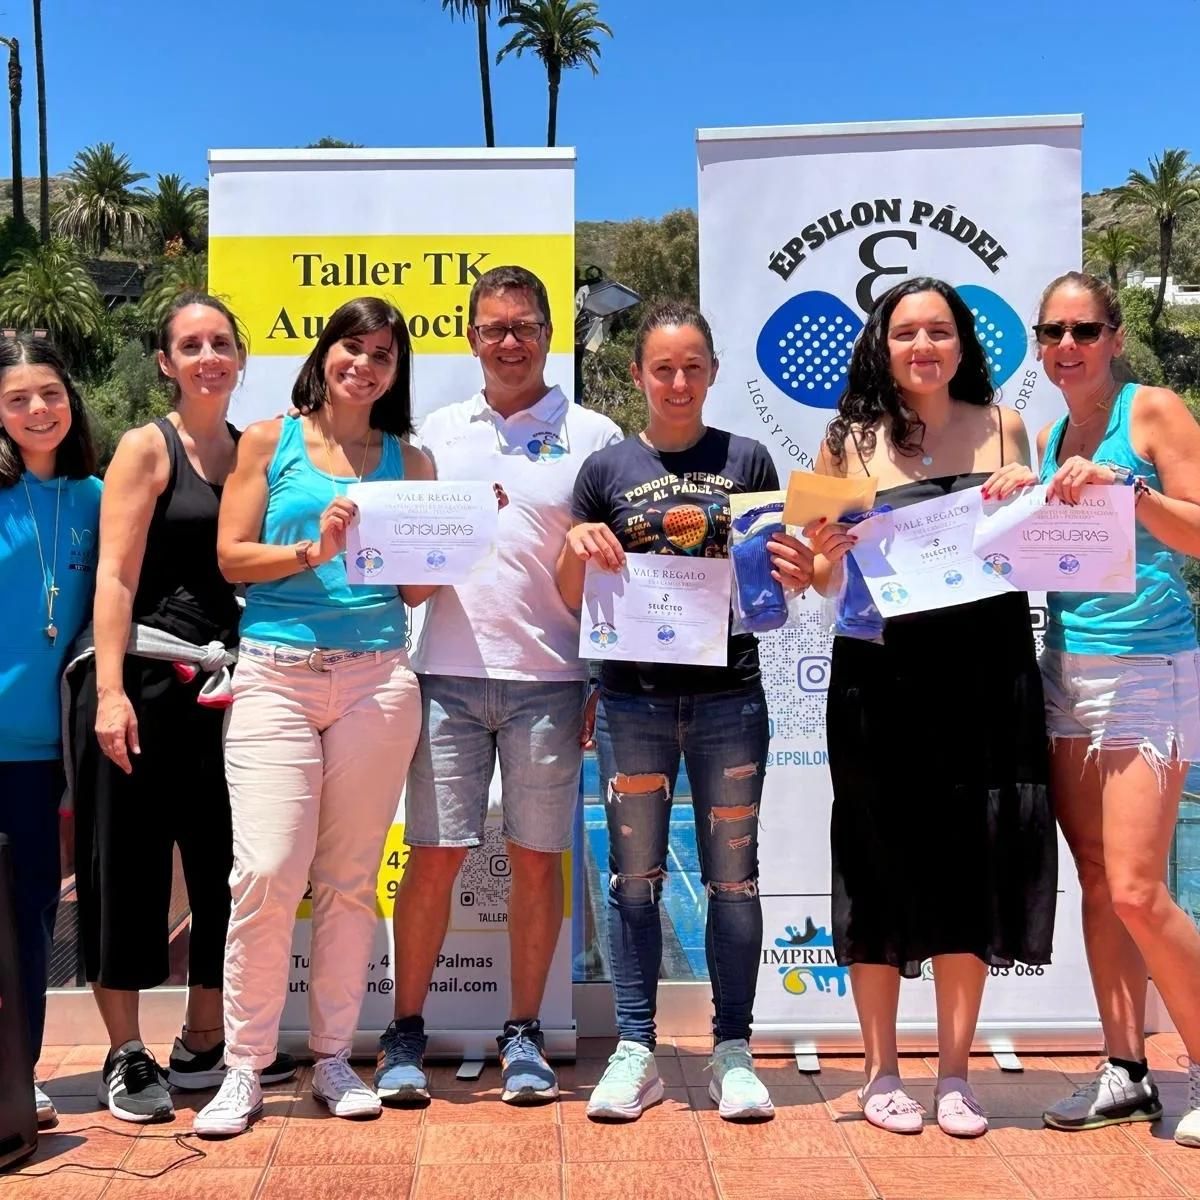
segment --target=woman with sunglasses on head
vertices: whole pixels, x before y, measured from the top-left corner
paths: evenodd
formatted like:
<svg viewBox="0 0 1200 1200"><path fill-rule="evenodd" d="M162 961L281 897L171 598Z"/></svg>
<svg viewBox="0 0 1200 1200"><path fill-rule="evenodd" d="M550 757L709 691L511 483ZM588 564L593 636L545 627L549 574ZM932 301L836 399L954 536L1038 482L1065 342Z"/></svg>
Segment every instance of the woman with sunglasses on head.
<svg viewBox="0 0 1200 1200"><path fill-rule="evenodd" d="M217 550L225 577L248 585L225 754L233 817L232 911L225 953L224 998L227 1073L218 1095L195 1117L193 1131L209 1137L240 1134L263 1110L260 1074L275 1059L297 907L311 885L312 919L308 996L313 1095L338 1117L359 1118L379 1115L381 1098L356 1075L348 1060L367 983L368 962L377 925L376 884L384 847L420 730L421 693L408 659L406 605L421 604L435 588L348 583L344 559L347 533L358 512L345 490L356 481L432 480L434 467L425 454L403 440L411 431L411 343L403 315L378 297L351 299L332 314L297 377L291 400L299 415L251 424L244 433L222 505Z"/></svg>
<svg viewBox="0 0 1200 1200"><path fill-rule="evenodd" d="M987 1132L987 1120L967 1081L969 1057L988 971L1050 962L1057 882L1056 839L1048 792L1043 699L1026 596L1013 593L880 621L874 639L835 636L826 717L833 800L831 821L833 938L837 961L848 965L864 1043L867 1079L858 1097L868 1122L891 1133L919 1134L923 1112L899 1076L896 1029L900 979L921 977L924 961L932 960L937 1015L938 1077L935 1096L937 1124L951 1137L975 1137ZM1029 445L1019 414L998 404L970 311L954 289L937 279L913 278L894 286L876 302L854 349L846 389L821 449L816 472L841 477L878 479L877 502L898 509L980 486L1001 463L1028 463ZM837 594L849 569L843 559L854 543L853 527L820 523L807 528L815 554L815 581L823 594Z"/></svg>
<svg viewBox="0 0 1200 1200"><path fill-rule="evenodd" d="M61 884L59 810L64 791L59 682L68 651L89 615L94 584L101 483L93 475L96 457L82 400L60 355L48 341L7 331L0 343L0 579L0 759L0 832L8 836L16 949L33 1068L41 1054L50 949ZM33 1083L38 1124L50 1124L57 1118L53 1102Z"/></svg>
<svg viewBox="0 0 1200 1200"><path fill-rule="evenodd" d="M1043 368L1066 400L1067 413L1039 434L1040 477L1049 496L1074 505L1087 485L1133 487L1136 525L1135 592L1110 594L1050 593L1046 649L1042 657L1056 814L1079 870L1088 959L1109 1057L1096 1078L1045 1112L1045 1122L1056 1129L1076 1130L1129 1121L1154 1121L1163 1108L1143 1054L1148 969L1189 1054L1189 1101L1174 1140L1200 1147L1200 931L1172 899L1164 881L1187 767L1200 755L1200 661L1192 603L1181 573L1185 555L1200 556L1200 428L1178 396L1168 389L1118 381L1114 368L1124 340L1119 302L1111 286L1092 275L1071 271L1046 287L1035 328ZM988 492L1000 499L1039 478L1027 467L1009 466L989 480Z"/></svg>

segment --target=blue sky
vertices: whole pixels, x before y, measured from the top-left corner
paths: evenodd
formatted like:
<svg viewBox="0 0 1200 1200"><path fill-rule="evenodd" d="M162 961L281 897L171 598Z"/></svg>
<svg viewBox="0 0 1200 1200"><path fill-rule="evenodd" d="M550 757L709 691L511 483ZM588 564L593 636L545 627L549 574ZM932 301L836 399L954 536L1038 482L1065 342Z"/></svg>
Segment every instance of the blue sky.
<svg viewBox="0 0 1200 1200"><path fill-rule="evenodd" d="M1200 91L1195 59L1200 41L1200 0L849 0L823 4L815 0L600 0L600 11L616 36L603 42L600 76L577 70L564 77L559 110L559 143L578 147L577 212L581 219L652 217L695 202L694 131L696 127L1076 112L1084 113L1084 186L1089 191L1122 183L1129 168L1170 146L1185 146L1200 159ZM51 171L65 171L78 148L110 139L144 172L177 172L203 183L209 147L302 145L325 134L377 146L483 144L474 28L452 22L432 0L44 0ZM492 68L498 142L536 146L545 142L546 90L542 66L527 56ZM0 32L20 37L25 68L24 161L27 175L37 171L35 79L29 0L3 0ZM492 25L492 54L507 39Z"/></svg>

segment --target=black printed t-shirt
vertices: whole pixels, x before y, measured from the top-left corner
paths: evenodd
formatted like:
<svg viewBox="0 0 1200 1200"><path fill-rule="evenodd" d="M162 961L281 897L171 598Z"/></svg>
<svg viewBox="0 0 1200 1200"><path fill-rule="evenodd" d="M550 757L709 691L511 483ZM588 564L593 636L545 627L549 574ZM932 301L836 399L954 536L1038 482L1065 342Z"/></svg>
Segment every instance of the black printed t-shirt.
<svg viewBox="0 0 1200 1200"><path fill-rule="evenodd" d="M673 453L653 449L639 437L631 437L593 453L583 464L574 486L573 515L577 521L607 523L627 552L666 554L688 557L726 557L730 514L729 495L778 489L780 482L766 447L754 440L710 427L694 447ZM748 634L730 635L726 667L606 661L602 667L601 684L611 691L634 694L685 695L733 690L759 682L760 673L756 638Z"/></svg>

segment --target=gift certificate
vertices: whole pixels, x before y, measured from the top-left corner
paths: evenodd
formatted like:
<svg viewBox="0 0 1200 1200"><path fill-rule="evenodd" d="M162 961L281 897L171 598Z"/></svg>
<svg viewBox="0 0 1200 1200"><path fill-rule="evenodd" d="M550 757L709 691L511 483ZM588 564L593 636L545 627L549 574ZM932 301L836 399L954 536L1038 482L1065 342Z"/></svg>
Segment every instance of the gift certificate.
<svg viewBox="0 0 1200 1200"><path fill-rule="evenodd" d="M380 481L350 484L345 495L358 506L358 518L347 532L346 571L349 584L458 584L491 555L496 541L497 502L492 484L481 482L405 481Z"/></svg>
<svg viewBox="0 0 1200 1200"><path fill-rule="evenodd" d="M588 562L584 585L579 648L580 658L727 666L731 577L729 559L714 558L691 559L677 555L629 554L622 569L611 573Z"/></svg>
<svg viewBox="0 0 1200 1200"><path fill-rule="evenodd" d="M883 617L951 606L1010 591L1132 592L1135 563L1133 488L1098 485L1086 486L1077 505L1046 501L1044 484L1028 487L1001 502L984 501L978 487L874 516L853 528L859 542L851 552Z"/></svg>
<svg viewBox="0 0 1200 1200"><path fill-rule="evenodd" d="M1073 506L1056 500L1047 502L1045 484L1027 488L1001 503L983 503L975 534L975 554L1012 580L1022 590L1101 592L1133 592L1136 561L1134 505L1134 488L1120 485L1089 485L1082 490L1079 502Z"/></svg>

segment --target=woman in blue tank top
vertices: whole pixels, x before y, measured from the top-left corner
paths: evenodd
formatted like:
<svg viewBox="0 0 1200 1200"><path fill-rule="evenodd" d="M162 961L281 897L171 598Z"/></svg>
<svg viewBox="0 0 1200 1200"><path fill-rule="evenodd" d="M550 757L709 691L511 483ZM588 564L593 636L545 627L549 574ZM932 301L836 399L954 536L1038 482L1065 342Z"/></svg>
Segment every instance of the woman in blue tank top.
<svg viewBox="0 0 1200 1200"><path fill-rule="evenodd" d="M420 604L434 589L348 584L343 560L347 530L358 513L345 488L356 481L434 478L429 458L402 440L411 430L411 343L401 312L378 298L349 301L332 315L297 378L291 398L300 415L251 424L244 433L222 505L217 552L225 577L248 585L225 756L234 830L233 903L225 959L224 1017L227 1071L220 1093L197 1116L194 1129L203 1135L235 1135L262 1111L259 1073L273 1060L288 981L293 924L301 900L311 900L312 922L308 992L313 1094L337 1116L362 1117L380 1112L380 1100L349 1067L348 1058L363 998L376 922L375 880L420 728L420 689L407 659L405 605Z"/></svg>
<svg viewBox="0 0 1200 1200"><path fill-rule="evenodd" d="M1125 340L1120 309L1114 290L1094 276L1072 271L1047 286L1034 329L1044 370L1066 399L1067 414L1041 431L1037 447L1047 495L1074 504L1085 485L1129 485L1135 489L1136 539L1135 591L1131 594L1052 593L1042 666L1052 751L1052 784L1059 823L1075 858L1082 889L1085 942L1109 1057L1098 1077L1044 1113L1048 1126L1072 1130L1161 1117L1163 1109L1143 1052L1147 974L1152 976L1189 1054L1189 1103L1174 1138L1183 1145L1200 1146L1200 935L1191 918L1174 903L1163 881L1187 766L1200 755L1200 664L1192 605L1181 573L1185 555L1200 555L1200 429L1181 400L1168 389L1118 382L1112 369ZM988 481L987 492L1002 497L1037 478L1028 470L1011 466Z"/></svg>

